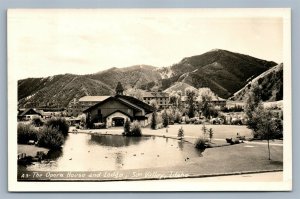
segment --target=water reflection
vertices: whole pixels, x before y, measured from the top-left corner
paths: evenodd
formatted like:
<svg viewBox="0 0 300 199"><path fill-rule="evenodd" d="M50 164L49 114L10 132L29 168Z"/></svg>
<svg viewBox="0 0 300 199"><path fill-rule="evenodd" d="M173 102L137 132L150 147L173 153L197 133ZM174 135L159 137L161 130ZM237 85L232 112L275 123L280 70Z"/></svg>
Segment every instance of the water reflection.
<svg viewBox="0 0 300 199"><path fill-rule="evenodd" d="M47 154L46 155L46 159L56 160L62 156L63 154L63 152L61 148L59 149L52 150L54 149L49 150Z"/></svg>
<svg viewBox="0 0 300 199"><path fill-rule="evenodd" d="M202 153L206 150L204 149L195 149L195 150L199 157L203 157L203 154Z"/></svg>
<svg viewBox="0 0 300 199"><path fill-rule="evenodd" d="M119 169L121 169L124 164L123 165L123 160L124 156L122 152L117 152L115 158L116 167Z"/></svg>
<svg viewBox="0 0 300 199"><path fill-rule="evenodd" d="M182 151L184 146L184 142L181 140L179 141L178 142L178 148Z"/></svg>
<svg viewBox="0 0 300 199"><path fill-rule="evenodd" d="M93 145L93 144L105 146L116 147L122 147L132 145L136 145L143 141L149 139L146 137L130 137L115 135L91 135L91 139L89 140L89 144Z"/></svg>
<svg viewBox="0 0 300 199"><path fill-rule="evenodd" d="M130 137L110 135L71 134L70 134L63 147L61 150L50 150L47 154L48 161L37 162L33 165L28 166L26 170L37 171L91 171L112 170L135 169L145 168L164 167L172 166L189 163L195 159L202 156L202 151L195 149L194 145L186 142L175 139L150 136L152 137Z"/></svg>

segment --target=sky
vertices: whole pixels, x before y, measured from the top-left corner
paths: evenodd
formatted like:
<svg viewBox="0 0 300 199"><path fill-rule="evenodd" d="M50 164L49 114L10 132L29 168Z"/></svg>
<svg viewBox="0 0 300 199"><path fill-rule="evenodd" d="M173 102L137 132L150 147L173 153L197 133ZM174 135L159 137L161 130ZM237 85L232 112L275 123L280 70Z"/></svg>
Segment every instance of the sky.
<svg viewBox="0 0 300 199"><path fill-rule="evenodd" d="M180 61L185 57L202 54L213 49L223 49L281 63L283 59L283 19L276 16L266 16L253 12L214 12L194 9L190 10L145 10L141 9L137 10L132 9L122 10L76 9L74 10L9 10L8 15L8 66L13 68L17 79L22 79L30 77L45 77L60 74L70 73L75 74L88 74L98 72L113 67L125 67L134 65L145 64L160 67L169 66Z"/></svg>

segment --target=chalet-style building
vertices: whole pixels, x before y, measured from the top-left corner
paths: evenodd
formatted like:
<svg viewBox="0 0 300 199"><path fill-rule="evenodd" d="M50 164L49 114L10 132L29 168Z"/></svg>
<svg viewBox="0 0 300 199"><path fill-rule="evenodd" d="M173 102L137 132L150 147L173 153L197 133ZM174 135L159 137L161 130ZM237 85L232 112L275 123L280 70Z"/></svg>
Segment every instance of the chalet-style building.
<svg viewBox="0 0 300 199"><path fill-rule="evenodd" d="M168 108L170 105L169 95L168 93L160 92L145 92L143 96L143 100L145 103L150 104L151 100L156 100L157 104L159 106L159 110L160 109Z"/></svg>
<svg viewBox="0 0 300 199"><path fill-rule="evenodd" d="M33 119L34 117L38 117L42 118L43 117L42 113L36 110L37 109L30 108L28 109L24 109L26 110L20 109L18 111L18 120L25 121Z"/></svg>
<svg viewBox="0 0 300 199"><path fill-rule="evenodd" d="M70 116L77 116L82 113L83 113L83 111L96 104L103 101L111 96L84 96L79 99L75 98L69 102L67 109L67 115ZM123 92L124 90L120 82L118 82L116 89L116 94L119 95L123 95Z"/></svg>
<svg viewBox="0 0 300 199"><path fill-rule="evenodd" d="M123 95L123 89L122 85L118 83L116 90L116 95L108 97L104 100L95 104L87 109L83 111L86 115L87 124L95 124L100 123L104 124L108 128L114 126L123 126L126 120L127 119L131 121L135 121L136 120L140 122L141 126L146 126L150 121L150 116L154 109L149 105L133 97Z"/></svg>

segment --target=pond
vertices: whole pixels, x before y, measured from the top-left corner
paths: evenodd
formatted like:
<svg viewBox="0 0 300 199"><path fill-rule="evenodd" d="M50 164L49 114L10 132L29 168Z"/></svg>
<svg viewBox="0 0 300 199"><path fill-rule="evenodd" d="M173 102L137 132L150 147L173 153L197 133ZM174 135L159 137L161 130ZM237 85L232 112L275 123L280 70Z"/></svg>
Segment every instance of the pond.
<svg viewBox="0 0 300 199"><path fill-rule="evenodd" d="M49 151L47 155L50 159L46 161L36 162L33 165L27 166L26 170L33 171L94 171L117 170L148 168L173 166L181 164L187 164L192 162L193 158L199 158L202 156L200 151L194 148L193 144L182 141L176 139L150 136L136 137L128 137L116 135L102 135L80 134L69 134L69 135L61 151Z"/></svg>

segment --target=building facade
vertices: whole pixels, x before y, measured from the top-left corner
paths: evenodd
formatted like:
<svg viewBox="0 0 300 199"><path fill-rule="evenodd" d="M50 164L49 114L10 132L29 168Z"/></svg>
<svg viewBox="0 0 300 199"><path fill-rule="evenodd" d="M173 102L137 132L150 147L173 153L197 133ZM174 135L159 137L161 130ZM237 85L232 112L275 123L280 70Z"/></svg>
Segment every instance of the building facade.
<svg viewBox="0 0 300 199"><path fill-rule="evenodd" d="M170 106L170 102L169 95L168 93L160 92L145 92L143 96L143 101L148 104L150 105L150 103L153 99L154 100L156 101L159 108L160 109L168 108Z"/></svg>
<svg viewBox="0 0 300 199"><path fill-rule="evenodd" d="M93 125L101 123L105 125L106 128L117 126L123 126L126 120L133 121L138 121L142 126L146 126L149 122L151 113L155 110L151 106L133 97L121 95L115 95L117 96L112 96L98 103L83 111L86 115L87 121L87 125L91 128Z"/></svg>
<svg viewBox="0 0 300 199"><path fill-rule="evenodd" d="M92 106L106 99L111 96L85 96L78 99L74 98L69 104L67 108L67 115L70 116L77 116L82 113L83 113L83 111Z"/></svg>

